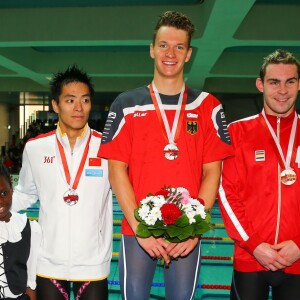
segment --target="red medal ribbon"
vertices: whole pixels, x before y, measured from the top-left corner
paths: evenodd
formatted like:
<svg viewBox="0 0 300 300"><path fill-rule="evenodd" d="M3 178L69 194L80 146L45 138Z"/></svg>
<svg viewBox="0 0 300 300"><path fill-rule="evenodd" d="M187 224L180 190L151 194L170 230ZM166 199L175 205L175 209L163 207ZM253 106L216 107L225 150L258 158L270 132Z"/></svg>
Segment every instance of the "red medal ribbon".
<svg viewBox="0 0 300 300"><path fill-rule="evenodd" d="M167 141L169 142L169 140L167 136L165 125L164 125L160 109L154 92L152 83L149 85L150 93L157 115L158 119L162 129L163 134ZM176 131L174 139L174 143L179 138L180 130L181 132L182 121L184 114L186 104L187 100L187 87L185 86L183 98L181 107L180 108L180 113L178 121L178 125Z"/></svg>
<svg viewBox="0 0 300 300"><path fill-rule="evenodd" d="M75 179L73 183L72 189L75 191L79 183L80 179L87 157L89 149L89 143L91 138L91 134L90 134L84 150L83 156L80 163ZM60 142L56 136L58 147L63 165L64 170L66 178L67 183L70 185L70 181L71 179L69 170L65 154L62 144Z"/></svg>

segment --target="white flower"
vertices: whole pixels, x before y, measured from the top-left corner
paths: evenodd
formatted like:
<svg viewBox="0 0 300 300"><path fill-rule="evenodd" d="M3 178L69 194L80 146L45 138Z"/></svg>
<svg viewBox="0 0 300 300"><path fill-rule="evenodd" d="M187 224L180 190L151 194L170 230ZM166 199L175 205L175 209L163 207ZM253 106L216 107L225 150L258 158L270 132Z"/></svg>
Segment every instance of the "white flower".
<svg viewBox="0 0 300 300"><path fill-rule="evenodd" d="M173 187L167 189L172 193L176 192L177 189L175 188L171 188Z"/></svg>
<svg viewBox="0 0 300 300"><path fill-rule="evenodd" d="M156 221L156 218L151 214L149 214L144 220L147 225L154 225Z"/></svg>
<svg viewBox="0 0 300 300"><path fill-rule="evenodd" d="M179 193L187 195L189 198L190 196L189 192L186 188L182 187L179 187L175 189L177 194L179 194Z"/></svg>
<svg viewBox="0 0 300 300"><path fill-rule="evenodd" d="M189 220L189 224L195 223L196 221L194 217L195 217L196 213L194 210L193 210L186 212L186 214Z"/></svg>
<svg viewBox="0 0 300 300"><path fill-rule="evenodd" d="M199 206L197 206L196 209L196 214L200 215L202 219L205 219L206 217L206 213L203 205Z"/></svg>
<svg viewBox="0 0 300 300"><path fill-rule="evenodd" d="M141 219L145 221L145 220L148 215L150 211L150 207L146 204L142 204L138 211L138 213L141 218Z"/></svg>
<svg viewBox="0 0 300 300"><path fill-rule="evenodd" d="M162 220L162 217L160 207L153 207L150 213L150 214L155 220L155 221L159 219L160 220Z"/></svg>
<svg viewBox="0 0 300 300"><path fill-rule="evenodd" d="M142 204L146 204L152 201L153 196L147 196L146 198L142 199L140 203Z"/></svg>
<svg viewBox="0 0 300 300"><path fill-rule="evenodd" d="M204 205L203 205L196 199L191 198L190 201L193 208L193 210L195 210L197 215L200 215L202 219L205 219L206 215L205 209Z"/></svg>
<svg viewBox="0 0 300 300"><path fill-rule="evenodd" d="M182 204L182 210L185 212L193 211L193 207L192 207L191 203L187 203L189 204Z"/></svg>
<svg viewBox="0 0 300 300"><path fill-rule="evenodd" d="M188 193L189 195L189 191L185 188L183 187L179 187L174 190L176 190L181 193Z"/></svg>
<svg viewBox="0 0 300 300"><path fill-rule="evenodd" d="M157 195L159 196L155 196L152 198L152 202L155 207L161 207L164 203L165 205L166 201L165 198L161 195Z"/></svg>
<svg viewBox="0 0 300 300"><path fill-rule="evenodd" d="M192 198L190 198L190 203L195 206L203 206L199 201L199 200Z"/></svg>

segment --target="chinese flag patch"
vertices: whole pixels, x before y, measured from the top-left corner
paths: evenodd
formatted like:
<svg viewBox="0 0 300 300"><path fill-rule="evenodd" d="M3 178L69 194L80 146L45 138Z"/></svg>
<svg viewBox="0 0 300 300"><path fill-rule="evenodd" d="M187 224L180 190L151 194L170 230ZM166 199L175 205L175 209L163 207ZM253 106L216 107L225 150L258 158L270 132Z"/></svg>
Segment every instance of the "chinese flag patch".
<svg viewBox="0 0 300 300"><path fill-rule="evenodd" d="M99 157L95 157L93 158L89 158L89 166L101 166L101 158Z"/></svg>

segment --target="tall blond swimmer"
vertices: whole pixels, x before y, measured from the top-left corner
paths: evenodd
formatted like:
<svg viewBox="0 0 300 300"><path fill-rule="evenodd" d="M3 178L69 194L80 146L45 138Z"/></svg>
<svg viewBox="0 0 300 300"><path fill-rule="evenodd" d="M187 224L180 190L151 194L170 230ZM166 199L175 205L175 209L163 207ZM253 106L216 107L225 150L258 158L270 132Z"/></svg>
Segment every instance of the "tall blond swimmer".
<svg viewBox="0 0 300 300"><path fill-rule="evenodd" d="M149 84L121 94L117 97L111 106L104 132L99 156L109 159L109 178L125 217L122 223L122 238L119 265L122 299L139 300L149 299L152 280L158 259L163 258L165 262L164 274L166 299L175 300L183 300L192 299L196 288L201 263L199 237L191 238L179 243L169 243L162 238L142 238L135 235L138 222L134 216L134 210L148 193L154 193L165 186L184 187L195 197L203 198L206 208L211 208L214 203L219 184L222 159L232 154L232 150L222 107L219 101L212 95L188 87L184 81L184 68L192 56L191 39L195 27L187 16L179 12L167 11L159 17L153 36L153 41L150 46L150 55L154 62L154 72L153 79Z"/></svg>

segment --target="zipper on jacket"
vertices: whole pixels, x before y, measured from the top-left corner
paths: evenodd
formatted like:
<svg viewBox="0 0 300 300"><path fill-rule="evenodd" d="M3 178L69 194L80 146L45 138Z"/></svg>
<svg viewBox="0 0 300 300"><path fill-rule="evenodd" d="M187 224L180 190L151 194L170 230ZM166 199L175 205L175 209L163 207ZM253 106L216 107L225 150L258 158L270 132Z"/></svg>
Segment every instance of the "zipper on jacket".
<svg viewBox="0 0 300 300"><path fill-rule="evenodd" d="M277 219L276 226L275 239L274 244L277 244L278 240L279 233L280 227L281 208L281 180L280 176L281 172L280 164L278 162L278 194L277 213ZM277 129L276 127L277 133L278 142L280 143L280 117L277 117Z"/></svg>
<svg viewBox="0 0 300 300"><path fill-rule="evenodd" d="M71 242L72 244L71 236L70 232L72 231L72 225L71 221L72 215L71 217L72 210L70 209L68 209L68 230L69 234L68 239L68 254L67 271L67 281L70 281L71 279L71 269L72 265L71 263L72 259L71 254L72 256L72 250L71 252L72 247ZM73 151L71 148L71 154L72 170L73 168Z"/></svg>

